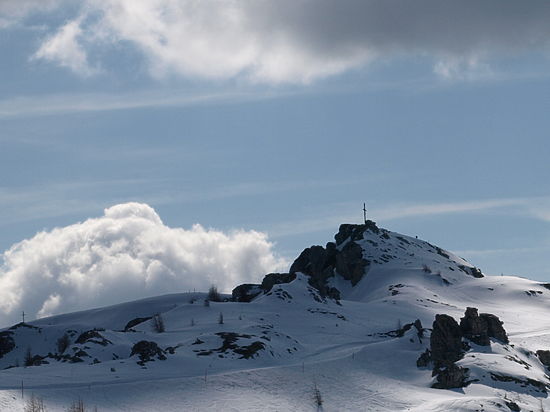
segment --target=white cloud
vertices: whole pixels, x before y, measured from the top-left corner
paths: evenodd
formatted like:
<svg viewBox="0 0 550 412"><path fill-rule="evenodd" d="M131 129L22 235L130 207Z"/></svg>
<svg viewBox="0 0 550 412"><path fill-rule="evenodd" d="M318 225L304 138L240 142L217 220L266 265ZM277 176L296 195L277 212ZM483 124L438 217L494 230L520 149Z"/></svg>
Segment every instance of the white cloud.
<svg viewBox="0 0 550 412"><path fill-rule="evenodd" d="M204 291L213 283L225 292L242 282L258 282L267 272L287 269L287 262L275 255L265 234L254 231L237 231L225 233L195 225L190 230L166 227L152 208L145 204L125 203L106 209L104 216L47 232L40 232L32 238L13 245L4 255L4 262L0 269L0 326L14 321L22 309L31 316L41 316L116 303L141 297L196 289Z"/></svg>
<svg viewBox="0 0 550 412"><path fill-rule="evenodd" d="M438 0L411 1L363 0L281 0L277 1L261 0L85 0L79 15L73 20L84 22L78 35L87 40L87 47L109 48L114 44L130 46L144 57L153 76L160 77L172 74L191 77L223 79L244 76L255 82L280 83L305 83L364 65L374 60L411 55L432 57L436 63L433 71L446 78L470 78L474 75L492 73L480 57L517 55L527 51L547 52L550 41L550 3L543 0L524 2L501 0L442 2ZM77 72L88 70L83 63L84 52L68 40L69 52L63 52L60 47L42 57L49 58ZM65 25L51 39L75 39L66 29L76 27Z"/></svg>
<svg viewBox="0 0 550 412"><path fill-rule="evenodd" d="M0 29L8 28L18 24L24 18L32 14L36 14L53 11L68 0L0 0Z"/></svg>
<svg viewBox="0 0 550 412"><path fill-rule="evenodd" d="M69 68L74 72L84 76L89 76L98 72L98 70L90 66L86 52L80 44L78 39L82 34L81 23L79 19L74 21L70 21L59 29L56 34L44 41L39 49L32 58L35 59L44 59L57 62L60 66Z"/></svg>

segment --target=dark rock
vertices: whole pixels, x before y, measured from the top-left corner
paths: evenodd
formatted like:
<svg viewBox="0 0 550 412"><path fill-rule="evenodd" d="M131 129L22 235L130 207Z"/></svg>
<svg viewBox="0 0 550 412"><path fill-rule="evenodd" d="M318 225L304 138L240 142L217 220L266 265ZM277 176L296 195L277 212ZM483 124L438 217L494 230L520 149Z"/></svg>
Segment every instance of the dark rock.
<svg viewBox="0 0 550 412"><path fill-rule="evenodd" d="M359 240L363 239L363 234L366 230L370 230L374 233L378 234L380 231L375 222L368 219L365 224L342 224L339 228L339 232L335 235L336 245L342 244L345 240L349 238L353 241Z"/></svg>
<svg viewBox="0 0 550 412"><path fill-rule="evenodd" d="M242 338L247 339L253 338L253 335L240 334L233 332L220 332L216 333L222 340L222 345L218 348L198 351L197 356L208 356L214 353L218 353L220 357L230 352L240 355L239 359L247 359L254 358L260 350L265 350L265 343L256 340L248 345L239 345L238 340Z"/></svg>
<svg viewBox="0 0 550 412"><path fill-rule="evenodd" d="M312 246L304 250L293 263L290 268L290 273L294 273L301 272L309 276L313 276L317 278L321 277L325 278L333 274L332 269L335 265L336 251L334 243L329 242L326 249L321 246Z"/></svg>
<svg viewBox="0 0 550 412"><path fill-rule="evenodd" d="M271 273L265 276L260 287L264 292L270 291L274 285L278 284L289 283L296 279L296 273Z"/></svg>
<svg viewBox="0 0 550 412"><path fill-rule="evenodd" d="M257 296L263 292L259 284L242 284L233 289L232 294L232 300L236 302L249 302Z"/></svg>
<svg viewBox="0 0 550 412"><path fill-rule="evenodd" d="M431 362L432 361L431 357L431 353L429 349L425 349L427 350L421 354L416 363L417 365L417 367L427 367Z"/></svg>
<svg viewBox="0 0 550 412"><path fill-rule="evenodd" d="M150 317L141 317L135 318L131 320L125 325L124 330L125 332L138 325L151 319L152 319L151 315Z"/></svg>
<svg viewBox="0 0 550 412"><path fill-rule="evenodd" d="M155 342L142 340L133 345L130 356L139 355L140 361L136 363L142 365L146 362L154 361L156 356L160 360L167 360L163 350L159 348Z"/></svg>
<svg viewBox="0 0 550 412"><path fill-rule="evenodd" d="M433 328L430 340L431 353L436 369L440 365L446 365L462 359L463 353L462 334L461 329L455 319L450 316L443 314L437 314L433 323Z"/></svg>
<svg viewBox="0 0 550 412"><path fill-rule="evenodd" d="M483 278L484 276L480 269L479 269L475 267L468 267L463 265L459 265L460 270L461 270L468 275L473 277L476 278Z"/></svg>
<svg viewBox="0 0 550 412"><path fill-rule="evenodd" d="M460 321L460 328L464 337L477 344L483 346L490 346L490 341L488 331L488 324L484 317L479 317L477 308L468 307L465 312L465 316Z"/></svg>
<svg viewBox="0 0 550 412"><path fill-rule="evenodd" d="M504 401L505 403L512 412L520 412L521 410L521 409L515 402L511 401Z"/></svg>
<svg viewBox="0 0 550 412"><path fill-rule="evenodd" d="M15 347L15 342L12 336L14 332L8 331L2 331L4 332L0 332L0 358L1 358L8 353L12 351Z"/></svg>
<svg viewBox="0 0 550 412"><path fill-rule="evenodd" d="M89 330L83 333L79 336L75 342L76 344L93 343L98 344L103 346L107 346L108 344L112 344L112 342L103 337L98 331L94 329L95 330Z"/></svg>
<svg viewBox="0 0 550 412"><path fill-rule="evenodd" d="M436 382L432 386L432 388L443 389L461 388L468 385L467 378L468 369L460 367L453 363L450 363L433 370L436 377Z"/></svg>
<svg viewBox="0 0 550 412"><path fill-rule="evenodd" d="M541 363L547 367L550 367L550 351L548 350L537 350L536 354L539 359Z"/></svg>
<svg viewBox="0 0 550 412"><path fill-rule="evenodd" d="M517 384L524 388L530 386L532 386L535 390L540 392L547 393L548 386L544 383L530 378L526 378L522 379L514 376L504 375L499 374L490 372L491 380L503 382L512 382Z"/></svg>
<svg viewBox="0 0 550 412"><path fill-rule="evenodd" d="M502 325L504 324L498 317L492 314L485 313L481 313L479 316L486 322L488 329L488 336L496 339L504 343L510 343L506 332Z"/></svg>
<svg viewBox="0 0 550 412"><path fill-rule="evenodd" d="M354 287L362 278L365 273L366 269L369 264L369 260L363 259L363 250L361 246L354 242L349 242L344 247L341 252L336 255L336 271L345 279L350 280Z"/></svg>

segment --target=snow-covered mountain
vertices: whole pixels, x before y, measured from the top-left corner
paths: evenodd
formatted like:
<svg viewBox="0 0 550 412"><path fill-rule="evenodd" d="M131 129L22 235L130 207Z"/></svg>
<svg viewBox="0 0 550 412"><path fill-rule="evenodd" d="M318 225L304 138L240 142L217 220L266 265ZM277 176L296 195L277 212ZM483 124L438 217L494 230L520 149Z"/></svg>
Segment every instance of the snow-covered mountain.
<svg viewBox="0 0 550 412"><path fill-rule="evenodd" d="M50 411L63 410L76 399L82 399L87 407L112 411L258 410L479 411L549 411L550 319L550 285L517 277L487 276L462 258L427 242L379 228L371 220L364 225L342 225L333 242L304 250L287 273L268 274L260 285L240 285L220 302L208 300L208 293L184 293L168 295L21 323L0 332L0 410L21 410L31 394L39 396Z"/></svg>

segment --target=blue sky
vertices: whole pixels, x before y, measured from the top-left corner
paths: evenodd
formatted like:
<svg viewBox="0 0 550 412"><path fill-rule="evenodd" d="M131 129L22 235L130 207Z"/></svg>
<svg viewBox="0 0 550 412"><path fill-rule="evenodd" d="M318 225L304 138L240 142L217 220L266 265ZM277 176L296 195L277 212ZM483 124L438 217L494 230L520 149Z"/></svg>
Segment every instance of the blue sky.
<svg viewBox="0 0 550 412"><path fill-rule="evenodd" d="M376 1L351 2L343 7L332 1L281 2L276 11L269 2L214 2L216 7L181 0L78 2L7 1L0 6L0 180L0 250L40 232L102 215L104 208L128 201L147 203L154 208L167 226L188 228L195 223L225 231L239 228L262 231L275 243L275 252L291 260L305 247L330 241L340 223L362 221L362 203L367 201L370 217L386 228L422 238L458 253L488 273L514 274L549 281L550 223L550 101L548 5L544 2L468 2L440 7L434 2L394 2L392 7Z"/></svg>

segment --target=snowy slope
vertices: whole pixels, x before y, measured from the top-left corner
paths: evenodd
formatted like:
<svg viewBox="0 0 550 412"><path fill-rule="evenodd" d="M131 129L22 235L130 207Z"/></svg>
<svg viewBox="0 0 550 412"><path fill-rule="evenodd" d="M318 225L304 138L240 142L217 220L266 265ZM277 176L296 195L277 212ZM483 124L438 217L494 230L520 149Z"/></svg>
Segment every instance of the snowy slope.
<svg viewBox="0 0 550 412"><path fill-rule="evenodd" d="M550 291L541 283L521 278L484 276L463 259L424 241L384 230L360 228L362 232L336 243L341 252L351 241L360 246L363 259L368 262L363 275L354 285L335 270L327 282L340 292L340 300L326 297L311 285L311 275L298 273L293 281L276 285L250 302L212 302L205 307L205 293L174 294L92 310L46 318L0 331L0 410L22 410L21 382L27 397L32 393L43 398L49 411L64 410L75 399L82 398L88 406L114 411L247 410L317 410L313 396L315 384L323 397L322 410L506 411L517 406L524 410L550 409L545 386L550 385L549 372L533 352L550 349ZM489 347L472 344L457 365L469 368L470 384L463 388L448 390L431 388L434 379L430 367L417 367L416 361L430 344L430 330L421 340L413 327L400 336L395 330L418 319L429 329L436 314L448 314L459 322L467 306L500 317L510 340L508 344L492 339ZM154 332L154 314L160 314L165 326L165 333ZM65 334L70 338L68 348L61 354L56 341ZM145 347L151 353L131 354L141 341L155 343ZM37 366L22 367L29 349Z"/></svg>

